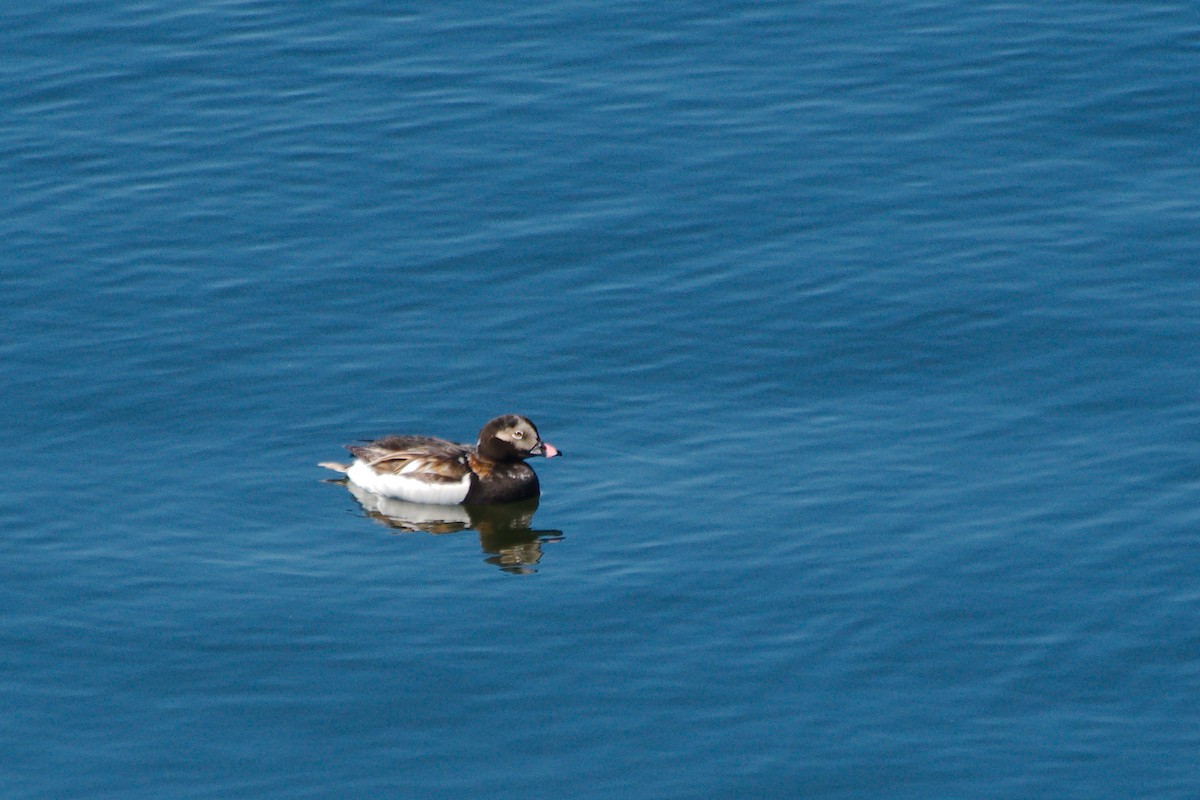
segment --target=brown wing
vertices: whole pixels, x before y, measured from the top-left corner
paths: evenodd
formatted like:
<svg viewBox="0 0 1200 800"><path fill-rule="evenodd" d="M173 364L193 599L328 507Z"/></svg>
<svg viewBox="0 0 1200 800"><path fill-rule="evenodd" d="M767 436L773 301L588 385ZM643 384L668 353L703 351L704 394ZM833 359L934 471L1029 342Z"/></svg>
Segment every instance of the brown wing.
<svg viewBox="0 0 1200 800"><path fill-rule="evenodd" d="M354 445L347 448L359 459L381 473L403 474L431 482L459 482L470 469L468 458L474 448L434 437L414 436L389 436L363 445Z"/></svg>

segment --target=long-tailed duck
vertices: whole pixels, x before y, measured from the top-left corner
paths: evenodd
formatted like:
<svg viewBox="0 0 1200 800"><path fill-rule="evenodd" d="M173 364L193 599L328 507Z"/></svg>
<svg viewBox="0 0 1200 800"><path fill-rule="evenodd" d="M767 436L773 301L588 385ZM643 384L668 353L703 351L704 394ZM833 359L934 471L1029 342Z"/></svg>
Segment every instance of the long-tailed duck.
<svg viewBox="0 0 1200 800"><path fill-rule="evenodd" d="M561 451L542 441L534 424L523 416L508 414L496 418L484 425L475 446L424 436L389 436L361 445L351 445L346 448L356 457L352 463L322 462L320 466L341 472L354 484L378 495L414 502L446 505L508 503L539 497L540 488L537 476L524 460L532 456L556 457Z"/></svg>

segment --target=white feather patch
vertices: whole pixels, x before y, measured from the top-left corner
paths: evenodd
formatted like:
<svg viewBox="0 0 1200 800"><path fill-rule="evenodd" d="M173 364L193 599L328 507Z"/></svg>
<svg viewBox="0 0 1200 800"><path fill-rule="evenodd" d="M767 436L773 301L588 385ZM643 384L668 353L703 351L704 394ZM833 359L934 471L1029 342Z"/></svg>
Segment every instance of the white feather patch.
<svg viewBox="0 0 1200 800"><path fill-rule="evenodd" d="M471 476L469 472L459 481L433 483L408 475L419 462L412 462L404 467L400 474L380 473L360 460L356 460L346 472L347 478L360 487L379 495L419 503L446 505L460 504L465 498L469 490Z"/></svg>
<svg viewBox="0 0 1200 800"><path fill-rule="evenodd" d="M347 487L350 492L367 511L380 513L392 519L416 526L434 524L449 524L460 525L465 528L471 525L471 516L462 505L439 505L415 503L382 496L349 482Z"/></svg>

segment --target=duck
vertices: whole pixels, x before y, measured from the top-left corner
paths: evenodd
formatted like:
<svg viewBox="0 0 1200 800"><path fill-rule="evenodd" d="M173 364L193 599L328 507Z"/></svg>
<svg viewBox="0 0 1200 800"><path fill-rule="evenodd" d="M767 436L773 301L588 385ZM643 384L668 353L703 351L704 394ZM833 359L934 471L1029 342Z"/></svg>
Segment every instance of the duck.
<svg viewBox="0 0 1200 800"><path fill-rule="evenodd" d="M347 448L355 458L352 463L320 462L320 466L342 473L354 485L380 496L418 503L442 505L515 503L540 497L540 486L536 473L524 460L536 456L551 458L561 455L561 451L542 439L535 425L526 416L506 414L491 420L482 427L476 445L462 444L431 436L391 435Z"/></svg>

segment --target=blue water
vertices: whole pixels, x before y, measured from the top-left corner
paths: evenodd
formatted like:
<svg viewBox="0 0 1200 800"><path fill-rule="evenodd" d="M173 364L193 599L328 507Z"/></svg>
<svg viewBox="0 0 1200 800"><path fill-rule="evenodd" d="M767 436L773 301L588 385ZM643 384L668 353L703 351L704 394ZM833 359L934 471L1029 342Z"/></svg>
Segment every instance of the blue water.
<svg viewBox="0 0 1200 800"><path fill-rule="evenodd" d="M0 8L0 392L0 447L0 781L4 798L531 798L1196 798L1200 789L1200 14L1192 3L1152 2L471 3L78 2ZM504 533L477 521L413 532L364 506L314 464L343 456L342 444L394 431L470 440L490 416L524 412L567 457L537 464L544 493L535 517Z"/></svg>

